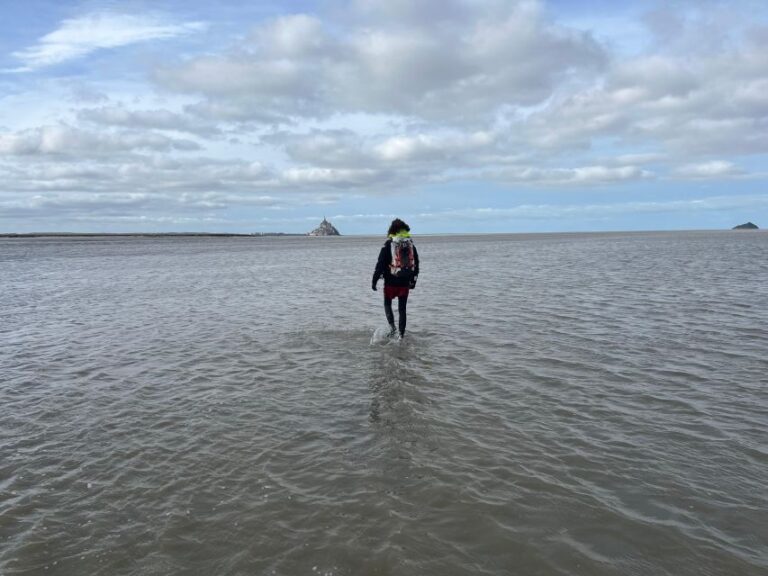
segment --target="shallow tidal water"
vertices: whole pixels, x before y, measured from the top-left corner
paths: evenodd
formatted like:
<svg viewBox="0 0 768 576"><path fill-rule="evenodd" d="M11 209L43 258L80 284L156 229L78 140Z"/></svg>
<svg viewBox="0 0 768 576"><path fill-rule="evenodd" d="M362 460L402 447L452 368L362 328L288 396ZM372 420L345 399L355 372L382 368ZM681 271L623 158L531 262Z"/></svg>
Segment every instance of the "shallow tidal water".
<svg viewBox="0 0 768 576"><path fill-rule="evenodd" d="M707 232L416 237L423 272L410 298L408 336L401 342L371 337L385 324L380 292L370 290L370 277L383 238L0 238L0 575L22 575L578 575L765 575L768 565L768 232Z"/></svg>

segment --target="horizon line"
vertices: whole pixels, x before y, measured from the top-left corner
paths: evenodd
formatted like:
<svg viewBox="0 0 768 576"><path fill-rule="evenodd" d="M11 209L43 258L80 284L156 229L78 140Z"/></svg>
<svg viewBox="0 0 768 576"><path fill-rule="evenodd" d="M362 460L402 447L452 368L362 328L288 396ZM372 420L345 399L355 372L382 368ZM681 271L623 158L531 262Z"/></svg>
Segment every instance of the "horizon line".
<svg viewBox="0 0 768 576"><path fill-rule="evenodd" d="M0 232L0 238L27 237L43 236L47 237L98 236L204 236L217 237L290 236L323 237L335 237L335 235L327 236L310 236L309 233L295 232L233 232L187 231L180 232L168 231L153 231L107 232L34 231L32 232ZM472 236L492 235L585 234L649 233L670 232L699 232L742 231L746 229L730 228L690 228L646 229L583 230L534 231L478 232L442 232L416 233L415 236L435 236L458 235ZM354 234L339 234L338 237L356 237L383 236L379 233L358 233ZM765 230L758 227L750 230Z"/></svg>

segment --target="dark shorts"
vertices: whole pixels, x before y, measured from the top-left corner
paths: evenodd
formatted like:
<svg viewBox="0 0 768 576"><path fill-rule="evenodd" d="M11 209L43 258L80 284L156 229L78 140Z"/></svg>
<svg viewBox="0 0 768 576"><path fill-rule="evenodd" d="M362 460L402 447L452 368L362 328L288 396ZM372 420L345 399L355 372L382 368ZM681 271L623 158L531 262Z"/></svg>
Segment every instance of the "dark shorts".
<svg viewBox="0 0 768 576"><path fill-rule="evenodd" d="M409 293L409 287L391 286L384 286L384 298L388 299L392 299L402 297L407 298Z"/></svg>

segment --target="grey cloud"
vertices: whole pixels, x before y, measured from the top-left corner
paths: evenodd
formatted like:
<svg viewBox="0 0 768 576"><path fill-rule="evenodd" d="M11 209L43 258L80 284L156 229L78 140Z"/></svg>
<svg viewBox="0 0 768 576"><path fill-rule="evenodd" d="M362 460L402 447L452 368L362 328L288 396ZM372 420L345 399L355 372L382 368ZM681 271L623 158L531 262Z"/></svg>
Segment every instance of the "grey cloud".
<svg viewBox="0 0 768 576"><path fill-rule="evenodd" d="M728 154L760 154L768 152L768 53L748 43L713 57L687 56L683 58L665 54L651 54L614 62L603 83L570 94L516 123L521 142L528 141L538 147L562 150L573 148L588 149L597 138L610 138L625 146L641 146L681 157L697 157Z"/></svg>
<svg viewBox="0 0 768 576"><path fill-rule="evenodd" d="M744 118L722 119L698 118L690 120L679 126L677 132L665 134L669 146L678 153L689 157L719 155L751 155L768 153L768 118Z"/></svg>
<svg viewBox="0 0 768 576"><path fill-rule="evenodd" d="M417 170L428 165L433 169L442 169L447 161L455 168L461 165L472 165L478 163L483 155L495 151L497 140L495 133L481 131L466 133L456 131L431 133L394 133L390 135L373 135L363 136L350 130L313 130L305 134L282 131L262 136L263 142L282 147L293 161L316 166L343 168L356 167L405 170Z"/></svg>
<svg viewBox="0 0 768 576"><path fill-rule="evenodd" d="M486 2L461 9L462 17L443 21L439 27L418 18L407 27L391 27L372 20L333 34L318 20L304 15L280 18L256 31L253 37L234 52L194 58L176 65L159 68L154 76L161 85L181 92L202 94L209 103L208 112L225 111L234 118L240 109L244 118L253 111L278 117L326 117L331 114L357 112L402 114L450 123L492 119L500 106L537 104L549 97L560 79L576 70L597 72L607 59L601 48L588 34L560 27L547 20L535 3L507 4L504 13Z"/></svg>
<svg viewBox="0 0 768 576"><path fill-rule="evenodd" d="M705 79L698 75L688 62L663 56L648 56L622 62L612 70L607 83L607 91L611 92L619 102L624 98L629 104L633 99L650 100L674 97L684 97L701 86Z"/></svg>
<svg viewBox="0 0 768 576"><path fill-rule="evenodd" d="M741 30L751 19L750 10L737 3L705 0L659 3L657 7L647 12L641 19L653 37L653 49L661 50L670 55L703 57L719 55L734 46L736 36L732 32Z"/></svg>
<svg viewBox="0 0 768 576"><path fill-rule="evenodd" d="M62 158L0 165L0 188L18 193L53 193L58 192L107 193L141 193L173 196L183 203L210 203L210 207L223 207L235 204L273 205L272 199L277 198L282 202L309 193L320 196L334 190L362 190L394 180L395 174L382 169L364 168L327 168L311 166L292 166L277 170L259 162L235 160L225 161L202 157L169 158L160 156L129 155L116 158L97 159L86 162L71 163Z"/></svg>
<svg viewBox="0 0 768 576"><path fill-rule="evenodd" d="M83 130L64 125L55 125L8 133L0 134L0 155L65 155L83 157L88 157L140 150L167 151L175 150L188 151L199 149L199 145L191 140L174 138L150 132L121 132L99 133Z"/></svg>
<svg viewBox="0 0 768 576"><path fill-rule="evenodd" d="M654 38L656 44L671 44L684 33L685 26L684 17L677 11L657 8L647 12L642 16L642 20Z"/></svg>
<svg viewBox="0 0 768 576"><path fill-rule="evenodd" d="M377 0L355 0L350 3L346 3L338 9L346 14L341 17L350 17L364 24L372 21L399 27L406 26L421 26L433 24L448 23L472 18L472 6L470 2L451 0L421 0L417 2L410 0L391 0L384 2ZM506 4L521 3L510 0ZM488 7L492 7L492 3L487 2Z"/></svg>
<svg viewBox="0 0 768 576"><path fill-rule="evenodd" d="M55 219L63 217L70 217L84 214L115 215L121 214L127 211L139 211L145 209L154 202L148 195L132 193L93 193L71 192L59 192L42 195L23 196L4 200L0 198L0 208L5 217L26 218L34 218L43 217L49 219Z"/></svg>
<svg viewBox="0 0 768 576"><path fill-rule="evenodd" d="M116 158L107 157L98 158L84 162L70 162L64 157L54 157L38 161L34 159L10 164L0 164L0 189L22 192L76 191L86 193L113 192L117 194L124 193L178 194L204 192L215 192L221 194L236 192L252 193L262 191L276 182L274 174L266 167L256 162L231 161L227 162L204 158L169 158L139 155L129 155Z"/></svg>
<svg viewBox="0 0 768 576"><path fill-rule="evenodd" d="M261 137L261 141L269 145L282 148L292 160L301 164L327 167L372 166L370 154L365 151L366 142L364 137L354 131L338 129L340 130L312 130L305 134L283 131L274 132Z"/></svg>
<svg viewBox="0 0 768 576"><path fill-rule="evenodd" d="M754 48L768 48L768 25L754 24L747 32L747 40Z"/></svg>
<svg viewBox="0 0 768 576"><path fill-rule="evenodd" d="M214 123L201 121L199 117L188 114L184 114L161 109L149 110L130 110L124 107L116 106L103 106L98 108L89 108L81 109L78 113L79 120L101 125L126 127L134 129L163 130L182 132L206 136L216 136L222 132Z"/></svg>
<svg viewBox="0 0 768 576"><path fill-rule="evenodd" d="M284 114L266 111L258 102L252 100L248 94L238 97L233 97L226 101L218 101L204 100L184 107L184 112L213 123L220 122L231 122L246 125L250 124L279 126L293 123L291 119Z"/></svg>
<svg viewBox="0 0 768 576"><path fill-rule="evenodd" d="M202 226L206 227L215 224L227 224L228 220L220 217L204 216L192 216L145 214L129 215L122 214L108 215L101 214L95 215L82 214L73 218L73 221L80 223L95 223L100 226L107 224L112 224L123 225L128 224L134 226L157 225L161 226L174 225L180 225L197 227Z"/></svg>
<svg viewBox="0 0 768 576"><path fill-rule="evenodd" d="M24 228L30 230L62 230L78 228L80 223L92 223L98 227L107 224L189 224L205 228L214 223L231 224L230 216L225 215L227 210L253 208L258 210L277 211L294 206L320 205L335 201L335 197L293 194L286 197L267 194L204 192L187 192L157 191L129 192L111 189L103 192L65 191L26 194L0 193L0 222L6 221L16 225L24 221ZM244 221L239 221L239 225L247 225ZM263 222L270 221L264 217Z"/></svg>

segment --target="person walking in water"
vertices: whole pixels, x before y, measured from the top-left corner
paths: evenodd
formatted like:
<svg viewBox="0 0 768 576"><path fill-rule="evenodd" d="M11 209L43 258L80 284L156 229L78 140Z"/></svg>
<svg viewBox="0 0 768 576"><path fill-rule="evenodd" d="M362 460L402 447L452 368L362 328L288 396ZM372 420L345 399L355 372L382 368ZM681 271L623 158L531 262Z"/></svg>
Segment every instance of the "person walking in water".
<svg viewBox="0 0 768 576"><path fill-rule="evenodd" d="M394 219L391 224L388 231L388 237L379 254L372 281L372 289L376 291L379 278L384 277L384 304L385 314L390 327L390 336L394 336L398 330L401 338L405 335L407 319L406 310L409 291L415 288L419 270L419 257L410 234L410 226L400 219ZM398 298L398 326L396 330L392 306L393 298Z"/></svg>

